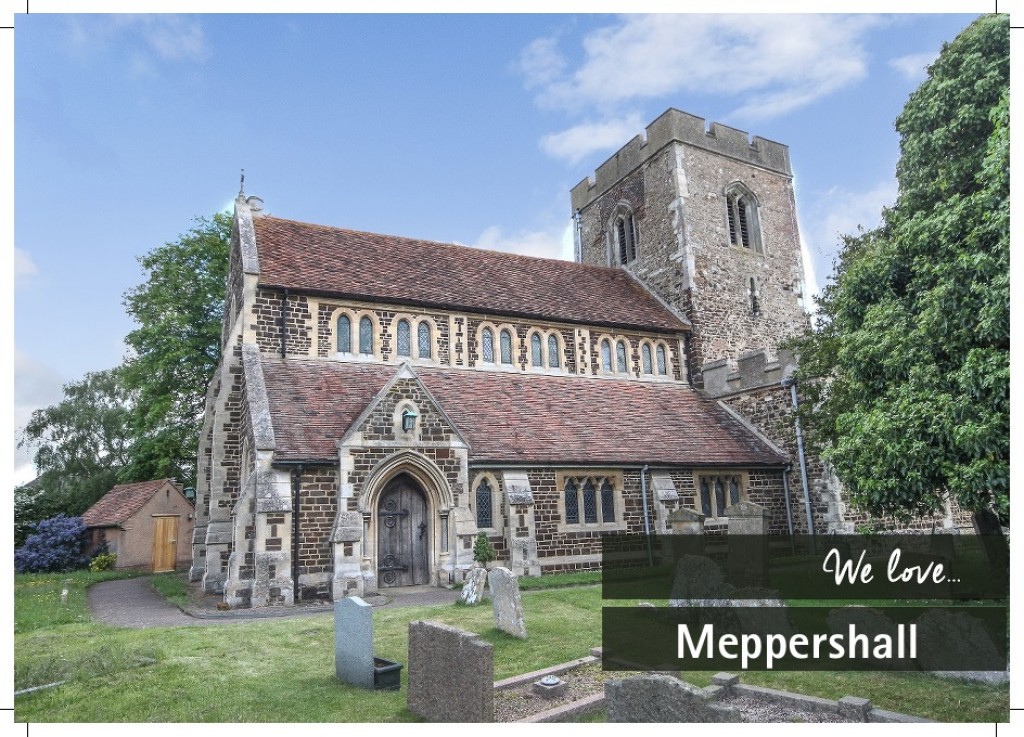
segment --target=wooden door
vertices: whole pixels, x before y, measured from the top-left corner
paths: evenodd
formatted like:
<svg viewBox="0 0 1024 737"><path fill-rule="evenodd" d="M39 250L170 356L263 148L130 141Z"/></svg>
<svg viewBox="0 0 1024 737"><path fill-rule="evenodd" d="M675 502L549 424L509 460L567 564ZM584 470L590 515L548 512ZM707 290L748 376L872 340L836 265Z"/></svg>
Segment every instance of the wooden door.
<svg viewBox="0 0 1024 737"><path fill-rule="evenodd" d="M153 572L166 572L175 570L177 547L178 516L158 516L154 518L154 526L152 566Z"/></svg>
<svg viewBox="0 0 1024 737"><path fill-rule="evenodd" d="M391 587L425 584L429 582L429 544L430 532L425 495L417 483L408 475L402 475L388 483L380 497L377 522L378 536L377 554L378 570L378 586Z"/></svg>

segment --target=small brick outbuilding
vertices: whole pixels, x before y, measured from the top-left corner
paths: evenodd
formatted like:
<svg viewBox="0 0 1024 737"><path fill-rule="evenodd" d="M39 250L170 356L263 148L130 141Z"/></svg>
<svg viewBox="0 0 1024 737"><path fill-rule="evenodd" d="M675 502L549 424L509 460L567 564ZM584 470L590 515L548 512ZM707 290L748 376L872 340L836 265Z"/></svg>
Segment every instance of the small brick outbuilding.
<svg viewBox="0 0 1024 737"><path fill-rule="evenodd" d="M83 520L90 533L90 546L95 550L105 539L109 551L117 555L116 568L142 569L157 572L173 571L187 565L191 552L190 548L194 525L194 507L184 494L180 486L170 479L159 480L117 485L83 514Z"/></svg>

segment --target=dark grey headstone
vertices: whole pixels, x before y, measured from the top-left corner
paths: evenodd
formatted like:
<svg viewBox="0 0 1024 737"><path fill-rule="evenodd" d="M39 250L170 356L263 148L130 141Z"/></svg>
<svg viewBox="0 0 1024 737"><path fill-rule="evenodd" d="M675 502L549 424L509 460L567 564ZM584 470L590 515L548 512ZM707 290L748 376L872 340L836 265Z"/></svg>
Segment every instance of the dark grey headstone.
<svg viewBox="0 0 1024 737"><path fill-rule="evenodd" d="M415 621L409 624L408 690L407 705L411 712L431 722L492 722L494 714L493 703L493 646L479 639L478 635L435 622Z"/></svg>
<svg viewBox="0 0 1024 737"><path fill-rule="evenodd" d="M364 688L374 688L373 630L372 617L372 607L359 597L352 596L341 599L335 603L335 652L337 677L344 682Z"/></svg>
<svg viewBox="0 0 1024 737"><path fill-rule="evenodd" d="M703 690L676 678L663 674L651 674L607 681L605 685L607 722L630 723L634 722L657 723L671 723L676 722L705 723L738 722L742 719L736 709L711 702Z"/></svg>

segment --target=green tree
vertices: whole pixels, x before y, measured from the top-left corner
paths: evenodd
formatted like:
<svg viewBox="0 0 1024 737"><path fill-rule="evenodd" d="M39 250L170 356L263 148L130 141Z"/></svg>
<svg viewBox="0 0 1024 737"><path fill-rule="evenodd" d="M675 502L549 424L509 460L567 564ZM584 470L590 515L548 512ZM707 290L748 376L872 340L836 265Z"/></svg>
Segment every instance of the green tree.
<svg viewBox="0 0 1024 737"><path fill-rule="evenodd" d="M496 559L496 554L492 545L484 532L479 532L474 544L473 550L474 560L483 566Z"/></svg>
<svg viewBox="0 0 1024 737"><path fill-rule="evenodd" d="M175 477L187 485L194 484L197 447L207 386L219 361L223 308L230 248L231 216L220 212L211 218L199 218L187 233L139 258L147 277L145 282L125 294L125 307L139 326L125 338L133 353L125 362L125 383L138 394L132 417L134 443L127 473L140 478Z"/></svg>
<svg viewBox="0 0 1024 737"><path fill-rule="evenodd" d="M38 478L31 484L15 490L15 530L17 544L24 540L28 525L61 513L71 516L80 515L117 483L132 479L124 477L134 443L130 417L135 397L123 384L122 369L88 373L81 381L69 383L63 387L64 399L56 404L34 412L22 433L20 445L33 448Z"/></svg>
<svg viewBox="0 0 1024 737"><path fill-rule="evenodd" d="M880 228L846 237L833 280L819 301L819 324L815 332L797 344L806 393L805 421L855 503L875 515L891 514L901 519L940 510L947 492L973 511L991 505L1005 521L1009 515L1009 27L1006 15L980 17L945 47L929 70L929 78L914 92L895 124L902 140L898 169L899 197L895 207L885 210Z"/></svg>

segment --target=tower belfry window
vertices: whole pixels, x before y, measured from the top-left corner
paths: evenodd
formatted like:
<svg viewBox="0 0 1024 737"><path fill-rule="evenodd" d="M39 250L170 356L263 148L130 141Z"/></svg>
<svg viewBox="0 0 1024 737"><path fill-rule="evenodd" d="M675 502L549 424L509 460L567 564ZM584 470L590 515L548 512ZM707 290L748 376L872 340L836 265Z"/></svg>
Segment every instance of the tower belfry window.
<svg viewBox="0 0 1024 737"><path fill-rule="evenodd" d="M635 225L632 213L625 205L621 205L619 210L612 219L613 260L617 260L618 264L627 265L636 259L636 240Z"/></svg>
<svg viewBox="0 0 1024 737"><path fill-rule="evenodd" d="M743 248L761 253L762 249L757 210L757 204L753 194L742 185L737 183L731 186L726 193L727 217L729 233L729 243L734 246Z"/></svg>

